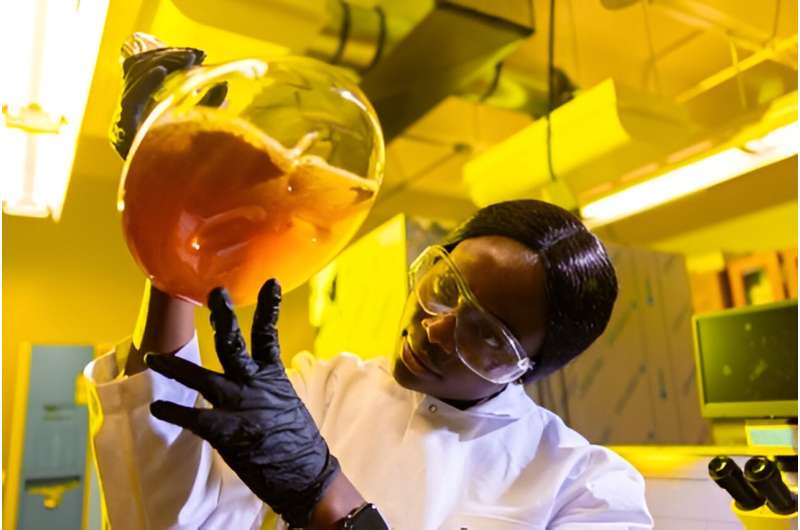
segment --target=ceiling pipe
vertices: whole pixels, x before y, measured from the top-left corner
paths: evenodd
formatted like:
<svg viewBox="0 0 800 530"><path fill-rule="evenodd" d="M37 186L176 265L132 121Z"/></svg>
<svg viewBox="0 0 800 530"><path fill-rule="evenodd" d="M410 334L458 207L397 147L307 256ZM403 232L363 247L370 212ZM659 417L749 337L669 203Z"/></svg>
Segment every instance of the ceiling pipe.
<svg viewBox="0 0 800 530"><path fill-rule="evenodd" d="M296 53L308 55L353 71L361 78L360 85L376 110L387 142L397 136L446 97L458 93L507 56L534 31L533 0L413 0L399 4L388 2L366 7L347 0L278 0L270 3L247 0L172 0L184 15L204 24L286 46Z"/></svg>
<svg viewBox="0 0 800 530"><path fill-rule="evenodd" d="M796 34L771 44L730 66L704 79L692 87L677 95L674 99L680 103L688 101L716 87L740 74L745 71L774 57L786 51L796 48L798 43L798 37Z"/></svg>
<svg viewBox="0 0 800 530"><path fill-rule="evenodd" d="M533 6L529 0L498 2L490 0L438 0L432 9L363 76L360 85L377 111L387 140L394 138L446 97L454 94L506 57L534 31Z"/></svg>

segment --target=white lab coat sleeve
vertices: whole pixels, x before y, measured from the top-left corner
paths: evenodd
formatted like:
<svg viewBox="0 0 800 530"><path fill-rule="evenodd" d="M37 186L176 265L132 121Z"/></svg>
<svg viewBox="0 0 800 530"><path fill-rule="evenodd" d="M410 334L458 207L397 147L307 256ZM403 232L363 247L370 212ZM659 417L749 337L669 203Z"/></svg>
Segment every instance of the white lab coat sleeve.
<svg viewBox="0 0 800 530"><path fill-rule="evenodd" d="M187 430L156 419L149 413L149 403L160 398L186 406L202 406L203 400L196 392L149 369L126 378L121 375L130 342L88 364L83 372L89 383L91 436L106 516L113 530L172 529L258 529L269 509L245 486L208 443ZM200 360L196 336L176 354L199 365Z"/></svg>
<svg viewBox="0 0 800 530"><path fill-rule="evenodd" d="M646 505L644 480L640 473L627 462L611 450L593 445L590 452L576 465L558 496L560 502L556 512L548 525L548 530L612 530L653 529L653 520Z"/></svg>
<svg viewBox="0 0 800 530"><path fill-rule="evenodd" d="M298 396L309 411L317 426L321 429L325 419L325 415L334 394L337 390L341 376L351 371L361 368L363 362L353 354L343 353L329 360L321 360L307 351L299 353L294 356L288 369L287 374Z"/></svg>

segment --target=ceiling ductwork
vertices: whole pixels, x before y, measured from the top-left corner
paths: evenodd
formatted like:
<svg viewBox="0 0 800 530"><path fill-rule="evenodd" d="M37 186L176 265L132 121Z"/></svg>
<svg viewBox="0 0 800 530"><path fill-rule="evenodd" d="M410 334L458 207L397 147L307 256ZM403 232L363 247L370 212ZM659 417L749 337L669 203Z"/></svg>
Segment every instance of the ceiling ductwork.
<svg viewBox="0 0 800 530"><path fill-rule="evenodd" d="M500 61L533 32L533 11L530 1L462 1L438 1L432 10L363 77L361 86L376 108L387 139L391 140L447 96L451 95Z"/></svg>
<svg viewBox="0 0 800 530"><path fill-rule="evenodd" d="M381 122L387 142L392 140L446 97L460 92L490 71L534 31L533 3L528 0L438 0L434 2L409 2L400 13L396 5L391 12L378 5L367 6L343 0L331 1L308 0L300 2L267 2L256 0L173 0L176 6L187 16L198 22L247 36L287 46L295 52L314 57L350 69L361 78L360 85L373 104Z"/></svg>
<svg viewBox="0 0 800 530"><path fill-rule="evenodd" d="M548 107L549 36L546 28L533 38L534 12L542 20L549 18L549 0L156 0L141 2L124 34L113 36L113 48L132 29L153 33L174 44L203 46L214 61L286 52L318 58L350 73L373 101L384 129L393 163L386 179L398 189L462 199L470 195L480 204L510 196L547 196L558 183L572 203L592 201L646 179L706 149L729 143L744 127L761 122L772 102L797 92L796 6L779 1L766 11L759 4L711 0L613 0L556 2L553 70L554 106L550 138L554 177L547 166L547 137L544 117ZM105 136L108 124L99 119L86 130L95 137ZM117 103L107 96L101 103L109 110ZM104 83L118 80L109 74Z"/></svg>
<svg viewBox="0 0 800 530"><path fill-rule="evenodd" d="M613 12L616 20L644 19L650 56L630 61L642 69L642 84L621 84L619 72L610 79L576 93L574 99L551 113L552 134L543 118L477 154L463 168L463 180L473 201L480 206L512 198L540 196L569 207L586 205L728 148L735 149L796 120L797 62L797 26L782 20L793 18L788 5L772 5L768 24L762 19L756 22L752 19L753 8L719 0L601 0L602 8ZM649 24L658 21L659 27L677 29L678 34L665 39L664 32L653 42ZM677 77L676 64L695 67L687 77ZM566 200L555 200L549 189L563 189ZM527 75L522 80L536 82L536 75ZM548 148L552 156L552 174L548 165ZM706 63L714 68L697 68ZM505 176L498 182L497 174Z"/></svg>
<svg viewBox="0 0 800 530"><path fill-rule="evenodd" d="M628 89L609 79L553 111L551 118L553 131L552 148L553 170L579 200L601 192L610 175L625 175L632 180L650 163L687 146L697 140L699 131L681 108L662 98ZM541 119L470 160L464 167L464 180L474 203L482 206L500 201L536 195L536 191L552 181L548 166L546 120ZM502 182L498 182L497 174L503 174Z"/></svg>

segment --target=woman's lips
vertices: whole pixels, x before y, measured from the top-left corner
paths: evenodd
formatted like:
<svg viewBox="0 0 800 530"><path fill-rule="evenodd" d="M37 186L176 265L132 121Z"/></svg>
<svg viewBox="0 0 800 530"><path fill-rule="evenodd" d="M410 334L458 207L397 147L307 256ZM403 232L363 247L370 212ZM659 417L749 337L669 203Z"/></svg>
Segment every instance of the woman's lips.
<svg viewBox="0 0 800 530"><path fill-rule="evenodd" d="M404 363L410 370L418 375L431 374L441 378L441 376L438 370L434 369L429 359L415 352L406 338L403 342L402 357Z"/></svg>

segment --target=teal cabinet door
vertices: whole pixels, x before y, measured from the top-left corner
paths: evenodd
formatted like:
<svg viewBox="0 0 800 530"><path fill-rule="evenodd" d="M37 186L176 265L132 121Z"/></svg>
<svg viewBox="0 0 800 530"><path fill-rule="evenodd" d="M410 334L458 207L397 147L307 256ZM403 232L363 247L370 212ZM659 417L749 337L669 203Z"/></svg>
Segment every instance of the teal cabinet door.
<svg viewBox="0 0 800 530"><path fill-rule="evenodd" d="M84 492L88 427L88 409L76 401L76 382L84 367L93 357L93 348L89 346L68 346L34 345L31 350L30 378L26 413L17 526L19 530L42 530L46 529L81 530Z"/></svg>

